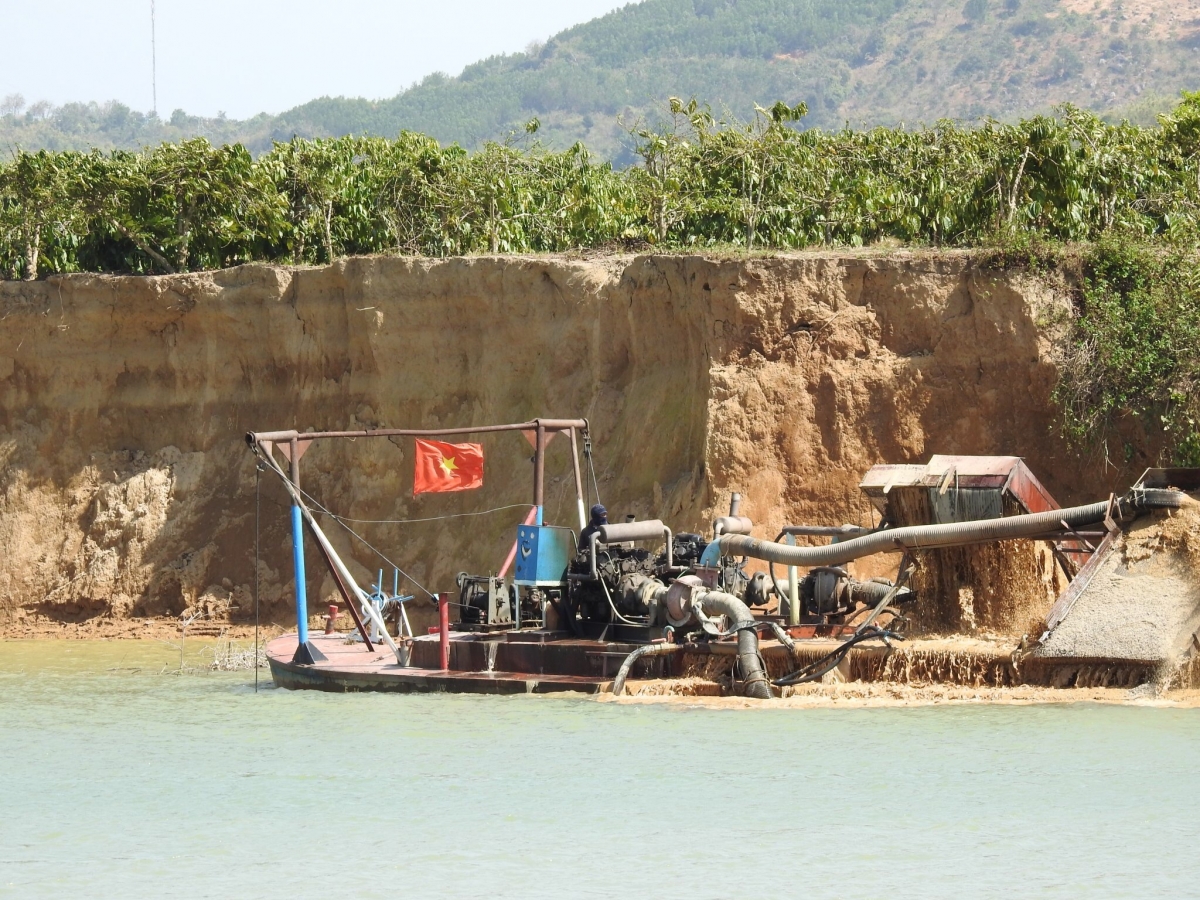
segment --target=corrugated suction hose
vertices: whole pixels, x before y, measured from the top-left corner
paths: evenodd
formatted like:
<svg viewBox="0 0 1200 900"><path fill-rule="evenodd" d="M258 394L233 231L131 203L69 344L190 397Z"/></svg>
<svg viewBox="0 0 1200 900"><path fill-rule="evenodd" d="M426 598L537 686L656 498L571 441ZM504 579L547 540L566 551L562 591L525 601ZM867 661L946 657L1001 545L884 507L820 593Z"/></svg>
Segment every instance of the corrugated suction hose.
<svg viewBox="0 0 1200 900"><path fill-rule="evenodd" d="M614 679L612 691L615 696L619 696L624 693L625 683L634 664L641 659L670 654L682 649L681 645L663 643L659 644L648 644L638 648L630 653L622 663Z"/></svg>
<svg viewBox="0 0 1200 900"><path fill-rule="evenodd" d="M790 546L741 535L722 535L719 540L721 554L729 556L742 555L785 565L802 567L835 566L870 555L901 550L928 550L1005 540L1019 539L1064 532L1063 522L1072 529L1103 522L1110 511L1110 502L1104 501L1088 505L1045 512L961 523L913 526L888 529L831 545L812 547ZM1183 492L1157 489L1135 489L1117 502L1113 510L1114 518L1126 519L1154 509L1179 508L1195 502Z"/></svg>
<svg viewBox="0 0 1200 900"><path fill-rule="evenodd" d="M722 615L730 619L732 631L736 631L738 644L737 661L744 687L743 695L758 699L771 699L773 695L759 650L757 623L749 607L737 597L720 591L701 590L696 592L693 601L707 617ZM639 648L630 653L622 663L613 682L613 694L618 697L624 692L625 682L635 663L644 658L668 654L683 648L674 644L651 644ZM667 589L659 585L663 594Z"/></svg>
<svg viewBox="0 0 1200 900"><path fill-rule="evenodd" d="M771 699L773 695L759 650L757 623L748 606L736 596L722 592L709 590L701 592L697 598L700 608L708 616L726 615L732 623L731 629L737 631L738 651L737 657L746 696L758 699Z"/></svg>

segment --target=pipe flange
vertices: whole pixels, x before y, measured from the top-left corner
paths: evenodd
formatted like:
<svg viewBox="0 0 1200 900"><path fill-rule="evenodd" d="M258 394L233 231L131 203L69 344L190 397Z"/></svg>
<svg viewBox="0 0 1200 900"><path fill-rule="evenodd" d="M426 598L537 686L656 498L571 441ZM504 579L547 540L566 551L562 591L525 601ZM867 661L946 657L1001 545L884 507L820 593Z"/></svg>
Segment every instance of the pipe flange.
<svg viewBox="0 0 1200 900"><path fill-rule="evenodd" d="M664 599L664 608L669 625L677 627L682 627L692 620L696 597L697 593L704 589L703 583L699 577L694 575L684 575L674 581L668 589Z"/></svg>

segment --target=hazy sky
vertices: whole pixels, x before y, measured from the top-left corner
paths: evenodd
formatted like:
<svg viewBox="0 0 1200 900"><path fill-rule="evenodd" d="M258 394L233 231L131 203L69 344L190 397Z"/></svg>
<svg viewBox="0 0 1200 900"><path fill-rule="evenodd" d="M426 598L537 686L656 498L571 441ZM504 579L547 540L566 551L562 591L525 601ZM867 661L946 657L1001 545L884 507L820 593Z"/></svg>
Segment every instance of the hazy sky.
<svg viewBox="0 0 1200 900"><path fill-rule="evenodd" d="M465 64L496 53L521 51L530 43L624 5L613 0L231 0L156 0L158 112L165 118L177 107L202 116L225 112L239 119L261 111L276 113L321 95L389 97L435 70L456 74ZM0 58L0 96L20 92L29 103L116 99L145 112L152 108L150 0L0 0L5 46Z"/></svg>

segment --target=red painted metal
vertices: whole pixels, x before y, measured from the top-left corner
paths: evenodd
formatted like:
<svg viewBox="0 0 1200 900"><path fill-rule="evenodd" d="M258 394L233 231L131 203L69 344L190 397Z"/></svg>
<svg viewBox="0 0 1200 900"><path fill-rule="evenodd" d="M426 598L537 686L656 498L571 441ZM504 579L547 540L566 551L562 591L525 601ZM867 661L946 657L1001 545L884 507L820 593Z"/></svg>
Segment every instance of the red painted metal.
<svg viewBox="0 0 1200 900"><path fill-rule="evenodd" d="M329 604L329 614L327 620L325 631L325 635L330 635L335 634L335 622L339 612L337 604Z"/></svg>
<svg viewBox="0 0 1200 900"><path fill-rule="evenodd" d="M450 669L449 618L449 593L439 593L438 598L440 629L440 668L444 671Z"/></svg>
<svg viewBox="0 0 1200 900"><path fill-rule="evenodd" d="M518 546L518 541L514 540L509 552L497 576L503 579L514 561ZM537 508L533 507L528 514L523 524L527 526L533 525L537 515Z"/></svg>
<svg viewBox="0 0 1200 900"><path fill-rule="evenodd" d="M1014 467L1005 486L1012 495L1017 498L1028 513L1038 513L1060 508L1060 506L1028 468L1023 463Z"/></svg>

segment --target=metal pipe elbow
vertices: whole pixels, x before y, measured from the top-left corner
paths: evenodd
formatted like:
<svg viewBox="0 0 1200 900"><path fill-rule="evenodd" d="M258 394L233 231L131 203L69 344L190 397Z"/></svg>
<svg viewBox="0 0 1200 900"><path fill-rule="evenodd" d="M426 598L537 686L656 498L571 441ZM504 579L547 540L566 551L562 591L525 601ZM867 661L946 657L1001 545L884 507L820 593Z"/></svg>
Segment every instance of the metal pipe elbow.
<svg viewBox="0 0 1200 900"><path fill-rule="evenodd" d="M730 618L737 633L738 649L737 657L746 696L758 699L772 699L771 687L760 655L756 621L752 613L743 601L733 595L718 591L704 591L698 598L698 606L706 615L724 615Z"/></svg>

